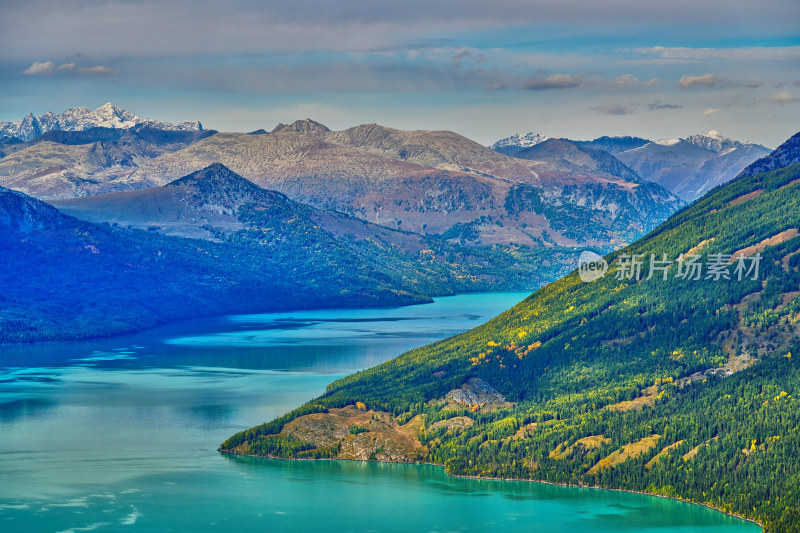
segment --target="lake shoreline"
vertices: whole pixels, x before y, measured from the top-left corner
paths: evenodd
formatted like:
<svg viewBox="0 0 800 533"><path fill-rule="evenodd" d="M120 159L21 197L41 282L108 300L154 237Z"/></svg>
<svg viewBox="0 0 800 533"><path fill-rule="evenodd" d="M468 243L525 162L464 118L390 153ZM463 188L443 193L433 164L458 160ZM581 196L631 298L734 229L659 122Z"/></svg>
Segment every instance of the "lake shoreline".
<svg viewBox="0 0 800 533"><path fill-rule="evenodd" d="M661 498L704 507L741 520L753 523L764 531L764 526L756 520L744 517L735 513L729 512L709 504L680 498L629 489L600 487L581 484L575 484L552 482L532 479L487 477L449 474L445 469L443 465L426 462L409 462L375 461L351 459L323 458L287 458L239 453L219 448L217 453L239 457L249 457L273 460L300 461L337 461L368 462L392 464L424 465L442 468L447 476L454 478L494 481L503 481L526 482L570 488L583 488L628 493Z"/></svg>

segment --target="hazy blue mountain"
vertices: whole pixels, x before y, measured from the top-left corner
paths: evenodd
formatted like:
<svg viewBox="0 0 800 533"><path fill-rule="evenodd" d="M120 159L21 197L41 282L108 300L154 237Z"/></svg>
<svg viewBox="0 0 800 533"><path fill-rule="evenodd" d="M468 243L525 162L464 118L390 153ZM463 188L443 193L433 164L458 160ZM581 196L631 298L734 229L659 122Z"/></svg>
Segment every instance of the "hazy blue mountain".
<svg viewBox="0 0 800 533"><path fill-rule="evenodd" d="M752 162L770 152L768 148L752 143L743 144L716 135L693 136L686 140L674 139L656 141L631 150L617 153L616 157L639 174L642 178L660 184L686 201L692 201L719 185L731 180L744 168Z"/></svg>
<svg viewBox="0 0 800 533"><path fill-rule="evenodd" d="M416 236L393 232L343 215L323 213L293 202L281 194L262 190L219 165L193 174L159 190L143 191L155 205L135 201L120 203L140 215L145 209L174 208L217 214L228 227L214 219L207 226L216 238L200 240L168 236L152 230L129 229L116 224L94 224L65 215L52 206L18 192L0 188L0 281L4 289L0 305L0 342L69 339L133 331L174 319L217 314L306 308L402 305L430 301L430 296L468 289L460 279L470 273L449 263L436 263L418 252L425 247Z"/></svg>
<svg viewBox="0 0 800 533"><path fill-rule="evenodd" d="M705 134L692 135L684 139L669 139L652 142L642 138L627 136L605 136L589 141L572 141L578 146L603 150L614 156L645 180L657 183L687 202L693 201L715 187L732 179L747 165L770 152L769 148L751 142L743 143L723 136L713 129ZM531 133L525 136L516 135L497 142L491 149L515 156L546 141L546 137Z"/></svg>
<svg viewBox="0 0 800 533"><path fill-rule="evenodd" d="M622 163L612 155L606 151L583 144L565 139L549 139L516 153L514 157L545 162L545 166L555 166L561 169L566 169L575 173L583 173L599 172L618 177L635 183L644 181L637 173Z"/></svg>
<svg viewBox="0 0 800 533"><path fill-rule="evenodd" d="M625 151L637 148L650 142L649 140L637 137L627 136L603 136L590 141L575 141L577 145L603 150L613 155Z"/></svg>

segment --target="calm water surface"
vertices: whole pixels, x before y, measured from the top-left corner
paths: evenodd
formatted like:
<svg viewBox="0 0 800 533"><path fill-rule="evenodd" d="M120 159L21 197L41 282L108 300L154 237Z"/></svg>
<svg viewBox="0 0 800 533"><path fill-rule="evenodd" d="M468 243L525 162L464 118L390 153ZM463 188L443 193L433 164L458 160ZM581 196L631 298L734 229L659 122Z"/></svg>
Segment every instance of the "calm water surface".
<svg viewBox="0 0 800 533"><path fill-rule="evenodd" d="M634 532L759 532L756 526L698 506L625 493L546 486L533 483L452 479L437 467L330 461L298 462L226 457L214 451L232 433L278 416L323 392L328 383L349 373L378 364L406 350L472 328L522 300L523 292L442 297L432 304L389 310L333 310L229 317L168 327L136 335L96 341L0 348L0 532L75 531L459 531Z"/></svg>

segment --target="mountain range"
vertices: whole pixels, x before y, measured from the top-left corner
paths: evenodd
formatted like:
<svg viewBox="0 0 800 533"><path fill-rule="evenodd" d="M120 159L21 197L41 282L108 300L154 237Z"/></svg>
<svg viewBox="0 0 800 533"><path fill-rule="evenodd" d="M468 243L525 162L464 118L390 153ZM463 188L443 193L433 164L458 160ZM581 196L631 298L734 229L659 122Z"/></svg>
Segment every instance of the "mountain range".
<svg viewBox="0 0 800 533"><path fill-rule="evenodd" d="M652 141L636 137L601 137L591 141L568 141L582 147L602 150L610 154L645 180L657 183L687 202L693 201L715 187L732 179L748 165L771 152L769 148L750 142L742 143L723 136L713 129L705 134L692 135L684 139L671 139ZM496 151L517 157L549 139L546 135L531 133L522 136L517 135L500 140L491 147Z"/></svg>
<svg viewBox="0 0 800 533"><path fill-rule="evenodd" d="M142 138L142 132L167 131L142 125L126 131L118 140L106 139L110 130L95 128L71 135L48 133L24 143L6 145L7 155L0 159L0 185L46 200L64 199L116 191L135 190L159 186L219 161L257 185L283 193L293 200L320 208L336 210L385 227L454 240L473 246L573 247L587 245L614 248L648 231L682 204L672 194L629 173L613 174L625 165L608 165L579 169L555 159L551 161L526 160L502 155L451 131L404 131L368 124L337 132L309 119L280 125L267 134L188 132L177 143Z"/></svg>
<svg viewBox="0 0 800 533"><path fill-rule="evenodd" d="M106 103L93 111L85 107L75 107L58 114L51 112L46 113L37 117L32 114L27 115L19 121L13 122L0 122L0 138L6 137L6 144L12 139L28 141L50 131L82 131L87 129L99 127L123 129L128 129L138 127L147 127L156 129L178 131L199 131L203 129L199 121L188 121L182 122L177 125L145 118L135 115L110 103Z"/></svg>
<svg viewBox="0 0 800 533"><path fill-rule="evenodd" d="M468 332L407 352L388 362L331 383L324 394L286 415L231 436L220 448L222 452L285 458L328 458L441 464L451 475L530 480L637 491L695 502L759 522L768 531L794 531L800 523L800 361L800 163L780 166L799 157L797 135L738 177L677 212L641 240L605 256L589 255L582 268L541 289L495 319ZM564 155L586 167L593 164L589 154L571 149Z"/></svg>

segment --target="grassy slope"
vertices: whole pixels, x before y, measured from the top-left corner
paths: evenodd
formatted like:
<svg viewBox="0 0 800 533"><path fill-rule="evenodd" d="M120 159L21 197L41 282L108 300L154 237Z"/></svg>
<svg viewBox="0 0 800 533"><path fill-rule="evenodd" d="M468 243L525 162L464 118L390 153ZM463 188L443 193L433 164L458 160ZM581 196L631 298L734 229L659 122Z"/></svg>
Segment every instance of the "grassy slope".
<svg viewBox="0 0 800 533"><path fill-rule="evenodd" d="M772 530L796 529L800 523L800 411L796 402L800 374L797 355L800 302L797 298L800 237L763 248L759 280L675 280L673 264L669 280L618 280L612 261L622 253L666 254L670 260L706 241L699 254L733 253L800 226L800 172L800 164L776 171L742 179L717 189L674 216L637 243L608 257L613 269L603 279L587 285L574 273L540 290L519 305L479 328L407 353L387 363L332 383L324 396L304 407L304 411L364 402L371 408L391 411L405 420L417 413L426 413L426 425L455 416L471 416L477 423L462 432L421 434L429 449L427 460L444 465L453 474L524 478L646 491L705 503L758 520ZM444 410L429 402L474 376L485 379L517 405L497 411ZM273 434L301 411L233 437L222 447L233 447L260 434ZM655 385L658 392L651 406L622 412L603 407L636 398ZM612 440L598 447L574 446L564 458L549 457L552 450L596 434ZM625 461L614 461L616 451L639 441L651 446ZM743 367L754 365L725 379L707 370L728 364ZM525 438L508 438L533 421L538 428ZM644 465L666 448L670 449L648 467ZM683 457L698 445L696 456Z"/></svg>

